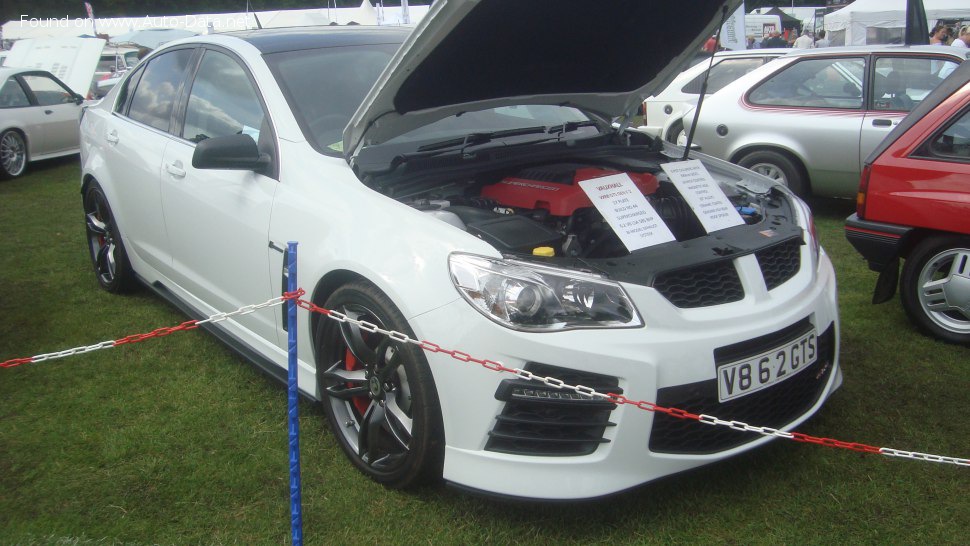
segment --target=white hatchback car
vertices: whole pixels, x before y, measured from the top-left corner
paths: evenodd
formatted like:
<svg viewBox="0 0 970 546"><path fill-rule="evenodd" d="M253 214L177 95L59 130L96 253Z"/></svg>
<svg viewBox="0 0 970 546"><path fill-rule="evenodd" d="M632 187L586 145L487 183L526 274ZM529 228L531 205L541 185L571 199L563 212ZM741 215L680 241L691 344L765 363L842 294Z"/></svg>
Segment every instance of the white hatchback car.
<svg viewBox="0 0 970 546"><path fill-rule="evenodd" d="M712 67L710 58L704 59L681 73L660 93L646 98L643 102L643 123L638 129L652 136L663 138L669 142L676 143L683 136L684 126L682 118L685 112L696 106L701 92L705 74L710 66L706 94L712 94L744 75L772 60L790 52L790 49L769 49L742 50L734 51L728 50L714 53Z"/></svg>
<svg viewBox="0 0 970 546"><path fill-rule="evenodd" d="M140 281L199 317L280 296L285 242L299 241L299 282L315 304L430 342L574 384L757 425L789 430L816 412L841 382L835 276L830 261L818 245L809 209L782 185L726 162L705 160L711 189L736 224L711 231L700 221L711 213L691 206L665 171L684 150L611 125L613 112L634 112L643 97L664 86L719 22L723 2L710 0L695 7L689 34L683 21L646 34L639 27L663 8L679 14L677 2L605 3L591 13L586 3L439 0L412 34L401 28L336 27L268 30L203 36L167 44L148 57L82 119L82 188L90 250L98 282L109 291L121 291ZM312 315L299 323L299 388L322 403L334 435L353 464L378 482L401 488L427 478L442 478L465 489L509 496L552 499L594 498L741 453L770 439L686 421L465 364L384 338L356 325ZM277 377L285 376L287 340L284 315L278 310L243 315L212 327L217 335ZM609 198L655 222L631 226L599 213L585 187L615 185L627 193ZM670 238L631 252L616 231L629 235L669 230ZM652 51L631 64L629 51Z"/></svg>

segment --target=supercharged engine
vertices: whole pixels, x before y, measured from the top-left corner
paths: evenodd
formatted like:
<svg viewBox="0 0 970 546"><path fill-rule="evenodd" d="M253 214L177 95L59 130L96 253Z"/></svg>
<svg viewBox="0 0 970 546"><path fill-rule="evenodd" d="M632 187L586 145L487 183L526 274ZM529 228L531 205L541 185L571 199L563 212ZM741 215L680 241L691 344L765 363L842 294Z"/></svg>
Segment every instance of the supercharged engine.
<svg viewBox="0 0 970 546"><path fill-rule="evenodd" d="M548 165L526 168L498 179L475 185L475 189L456 195L430 195L404 202L478 237L504 252L523 253L541 256L557 256L591 258L608 258L629 255L626 248L580 186L578 182L622 173L616 170L587 164L557 163ZM669 181L661 170L653 172L625 172L654 208L679 242L705 235L705 231L688 204ZM758 205L739 202L738 196L730 195L747 223L752 224L761 220Z"/></svg>

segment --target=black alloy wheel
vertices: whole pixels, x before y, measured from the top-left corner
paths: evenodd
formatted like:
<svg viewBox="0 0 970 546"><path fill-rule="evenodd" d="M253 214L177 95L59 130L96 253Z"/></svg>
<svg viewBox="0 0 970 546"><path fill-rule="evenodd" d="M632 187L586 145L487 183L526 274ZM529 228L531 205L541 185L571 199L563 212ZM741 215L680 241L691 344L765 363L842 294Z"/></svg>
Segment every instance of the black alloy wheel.
<svg viewBox="0 0 970 546"><path fill-rule="evenodd" d="M115 220L103 190L97 182L91 182L85 192L83 202L85 217L85 222L91 260L99 285L108 292L119 293L129 291L136 286L136 281Z"/></svg>
<svg viewBox="0 0 970 546"><path fill-rule="evenodd" d="M386 336L351 323L341 323L321 316L315 332L315 354L323 404L331 428L345 453L357 468L376 481L391 487L404 488L440 477L443 457L443 430L438 400L428 363L421 349L413 345L392 341ZM342 286L327 301L324 307L343 313L349 318L413 336L404 318L388 297L369 283L361 281Z"/></svg>

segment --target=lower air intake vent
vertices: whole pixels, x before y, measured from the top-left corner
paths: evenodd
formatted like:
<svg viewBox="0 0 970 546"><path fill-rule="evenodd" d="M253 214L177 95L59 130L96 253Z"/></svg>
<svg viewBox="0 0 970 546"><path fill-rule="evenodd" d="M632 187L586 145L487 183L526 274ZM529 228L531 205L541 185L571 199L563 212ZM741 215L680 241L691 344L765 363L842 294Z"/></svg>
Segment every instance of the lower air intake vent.
<svg viewBox="0 0 970 546"><path fill-rule="evenodd" d="M485 450L520 455L545 456L577 456L592 454L600 444L610 442L603 437L607 427L616 425L609 421L609 415L616 406L610 402L577 393L568 389L557 389L537 381L507 379L502 382L496 392L496 399L507 402L489 435ZM538 376L555 377L570 385L584 385L600 392L621 394L617 378L529 362L524 368Z"/></svg>
<svg viewBox="0 0 970 546"><path fill-rule="evenodd" d="M834 329L830 326L818 339L819 357L813 364L787 380L757 392L724 402L719 402L716 380L712 380L662 389L658 393L657 405L679 408L695 414L706 414L726 420L737 420L756 426L782 428L803 415L816 403L832 372L834 359ZM711 454L736 447L762 437L754 433L707 425L662 414L655 414L649 445L651 452L679 454ZM716 363L727 363L762 353L799 337L812 326L805 320L776 333L743 343L715 350Z"/></svg>
<svg viewBox="0 0 970 546"><path fill-rule="evenodd" d="M665 272L658 275L652 286L675 306L681 308L691 308L704 307L739 301L745 296L738 274L731 259L691 268Z"/></svg>

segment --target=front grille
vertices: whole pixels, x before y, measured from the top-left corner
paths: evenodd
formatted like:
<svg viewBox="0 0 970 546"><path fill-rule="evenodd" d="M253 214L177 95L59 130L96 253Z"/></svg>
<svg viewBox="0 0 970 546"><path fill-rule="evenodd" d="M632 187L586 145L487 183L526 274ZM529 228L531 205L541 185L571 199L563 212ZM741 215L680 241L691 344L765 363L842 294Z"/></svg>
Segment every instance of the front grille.
<svg viewBox="0 0 970 546"><path fill-rule="evenodd" d="M665 272L658 275L652 286L675 306L681 308L694 308L710 306L739 301L745 296L739 277L731 259L696 267Z"/></svg>
<svg viewBox="0 0 970 546"><path fill-rule="evenodd" d="M544 456L577 456L592 454L600 444L610 442L603 437L607 427L616 425L608 420L616 406L610 402L579 394L574 391L547 386L539 382L519 379L508 379L502 381L495 395L497 399L507 402L491 430L485 449L491 451L521 455ZM524 368L538 376L553 376L571 385L585 385L599 392L621 394L618 379L614 377L571 370L543 364L529 363Z"/></svg>
<svg viewBox="0 0 970 546"><path fill-rule="evenodd" d="M708 414L721 419L741 421L756 426L782 428L801 416L816 403L832 372L834 360L834 327L830 326L818 339L819 356L816 362L788 380L754 393L722 403L718 400L717 379L660 389L657 398L657 405L679 408L695 414ZM694 454L711 454L736 447L762 437L754 433L739 431L725 427L714 427L690 420L680 419L663 414L655 414L649 445L651 451L659 453ZM811 327L807 319L778 332L739 344L715 350L715 363L727 363L753 356L797 338Z"/></svg>
<svg viewBox="0 0 970 546"><path fill-rule="evenodd" d="M794 276L800 270L800 249L802 242L798 239L793 239L783 243L758 251L756 255L759 264L768 290L776 288Z"/></svg>

